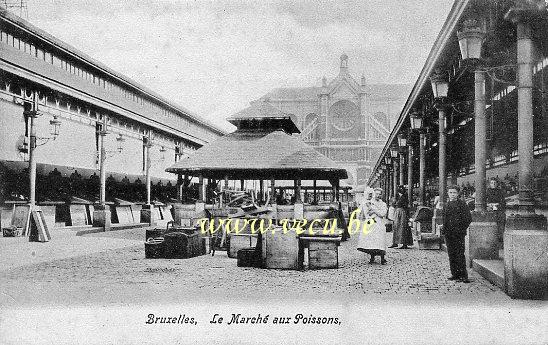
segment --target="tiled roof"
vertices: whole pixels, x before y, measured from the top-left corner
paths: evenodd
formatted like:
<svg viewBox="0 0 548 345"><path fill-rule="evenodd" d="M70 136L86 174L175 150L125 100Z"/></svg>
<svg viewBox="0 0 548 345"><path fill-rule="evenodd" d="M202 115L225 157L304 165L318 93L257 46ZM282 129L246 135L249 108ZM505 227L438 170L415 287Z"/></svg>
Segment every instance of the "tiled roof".
<svg viewBox="0 0 548 345"><path fill-rule="evenodd" d="M165 171L196 176L201 172L206 176L244 176L257 178L270 176L279 179L294 179L300 177L304 179L314 179L347 178L346 170L302 141L298 137L290 135L280 130L274 131L267 131L245 130L240 129L196 150L191 156L178 162Z"/></svg>

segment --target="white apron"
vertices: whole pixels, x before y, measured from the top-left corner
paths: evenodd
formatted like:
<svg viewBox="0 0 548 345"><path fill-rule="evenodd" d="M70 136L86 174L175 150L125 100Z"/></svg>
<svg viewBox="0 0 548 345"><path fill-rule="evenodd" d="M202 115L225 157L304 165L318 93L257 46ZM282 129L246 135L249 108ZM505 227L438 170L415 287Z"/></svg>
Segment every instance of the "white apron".
<svg viewBox="0 0 548 345"><path fill-rule="evenodd" d="M387 212L387 205L381 200L373 201L375 200L370 200L370 205L362 204L361 206L360 219L362 222L362 227L360 231L358 242L358 249L366 250L381 250L386 251L387 248L386 243L386 237L385 216ZM375 218L376 223L367 227L367 234L363 234L363 222L371 218ZM369 215L369 214L374 212L376 214Z"/></svg>

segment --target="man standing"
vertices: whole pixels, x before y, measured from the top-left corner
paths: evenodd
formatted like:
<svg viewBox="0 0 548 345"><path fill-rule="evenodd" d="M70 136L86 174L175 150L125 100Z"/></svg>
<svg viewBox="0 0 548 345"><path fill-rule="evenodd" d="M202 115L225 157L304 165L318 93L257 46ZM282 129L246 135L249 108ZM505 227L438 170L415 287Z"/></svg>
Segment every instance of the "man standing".
<svg viewBox="0 0 548 345"><path fill-rule="evenodd" d="M497 229L497 235L499 243L502 245L506 219L506 208L505 193L503 189L499 187L498 182L496 178L491 178L489 182L489 187L486 191L486 199L488 210L492 210L496 213Z"/></svg>
<svg viewBox="0 0 548 345"><path fill-rule="evenodd" d="M465 258L465 237L467 233L467 229L472 220L470 212L465 202L458 198L460 190L458 186L450 186L447 191L448 197L448 201L443 210L443 226L442 230L445 238L449 260L451 275L448 279L460 281L464 283L469 283Z"/></svg>

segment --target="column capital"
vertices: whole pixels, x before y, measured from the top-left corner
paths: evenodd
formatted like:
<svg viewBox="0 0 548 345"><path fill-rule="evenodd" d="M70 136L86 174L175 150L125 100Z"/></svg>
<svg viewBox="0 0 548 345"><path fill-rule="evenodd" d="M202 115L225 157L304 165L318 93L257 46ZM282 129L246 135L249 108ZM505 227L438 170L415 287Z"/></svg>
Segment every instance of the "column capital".
<svg viewBox="0 0 548 345"><path fill-rule="evenodd" d="M509 10L505 15L505 19L515 24L517 23L534 21L540 19L545 16L548 5L545 0L529 0L527 1L522 1L516 2L516 5L509 9Z"/></svg>

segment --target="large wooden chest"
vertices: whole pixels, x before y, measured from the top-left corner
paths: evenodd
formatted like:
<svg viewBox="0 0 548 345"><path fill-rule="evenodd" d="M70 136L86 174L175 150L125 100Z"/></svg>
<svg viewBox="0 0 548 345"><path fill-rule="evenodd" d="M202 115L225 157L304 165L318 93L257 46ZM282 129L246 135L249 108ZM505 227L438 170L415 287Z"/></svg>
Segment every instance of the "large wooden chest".
<svg viewBox="0 0 548 345"><path fill-rule="evenodd" d="M262 251L263 265L265 268L276 269L289 269L298 270L302 268L302 259L300 255L299 238L295 231L291 230L284 234L280 226L275 232L270 231L266 232L262 235Z"/></svg>

